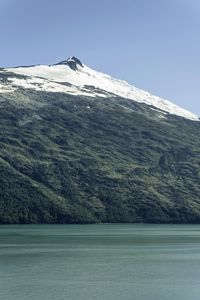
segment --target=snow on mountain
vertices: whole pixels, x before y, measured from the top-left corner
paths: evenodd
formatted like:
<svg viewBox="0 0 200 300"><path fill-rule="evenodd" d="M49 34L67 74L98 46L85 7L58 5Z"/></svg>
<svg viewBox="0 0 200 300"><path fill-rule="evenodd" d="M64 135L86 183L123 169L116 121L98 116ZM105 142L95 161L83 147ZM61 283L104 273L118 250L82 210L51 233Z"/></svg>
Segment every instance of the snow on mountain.
<svg viewBox="0 0 200 300"><path fill-rule="evenodd" d="M95 97L100 94L94 93L91 94L89 90L85 89L86 90L73 86L69 86L50 81L39 77L34 77L30 76L32 77L26 79L18 78L13 78L15 77L8 78L8 80L12 85L28 89L33 89L37 91L41 91L56 92L65 93L73 95L82 95L90 97ZM106 95L101 93L101 97L106 97Z"/></svg>
<svg viewBox="0 0 200 300"><path fill-rule="evenodd" d="M10 93L14 91L16 89L8 85L4 84L0 82L0 93Z"/></svg>
<svg viewBox="0 0 200 300"><path fill-rule="evenodd" d="M158 109L168 113L184 117L193 120L199 120L198 116L176 105L169 101L159 97L154 96L147 92L130 85L125 81L119 80L107 75L94 70L81 63L81 61L74 57L70 57L70 58L55 65L41 65L26 67L10 68L4 69L4 71L27 76L29 78L25 79L10 77L9 79L11 83L11 88L19 86L32 89L67 93L76 95L80 95L106 97L110 94L113 94L124 98L131 99L137 102L144 103ZM88 87L94 87L103 91L100 94L95 91L91 91ZM0 93L3 91L0 85ZM66 83L71 84L71 86L67 86Z"/></svg>

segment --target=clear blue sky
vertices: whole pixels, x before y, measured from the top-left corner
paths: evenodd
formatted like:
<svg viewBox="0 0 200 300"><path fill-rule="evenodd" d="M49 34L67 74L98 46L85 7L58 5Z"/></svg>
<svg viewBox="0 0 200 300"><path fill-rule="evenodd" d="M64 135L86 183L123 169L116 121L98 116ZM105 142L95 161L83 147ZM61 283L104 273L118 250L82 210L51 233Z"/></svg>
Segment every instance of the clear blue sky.
<svg viewBox="0 0 200 300"><path fill-rule="evenodd" d="M128 82L155 94L166 98L200 115L200 14L200 0L194 0L93 0L0 0L0 66L12 66L42 63L46 64L55 63L72 55L77 56L84 63L91 67L121 79L127 80Z"/></svg>

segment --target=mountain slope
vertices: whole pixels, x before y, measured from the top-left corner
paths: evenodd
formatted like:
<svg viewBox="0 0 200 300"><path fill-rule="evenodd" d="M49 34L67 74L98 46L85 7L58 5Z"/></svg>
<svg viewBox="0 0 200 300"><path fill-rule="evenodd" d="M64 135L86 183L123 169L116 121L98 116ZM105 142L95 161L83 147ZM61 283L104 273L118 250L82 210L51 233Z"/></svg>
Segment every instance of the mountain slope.
<svg viewBox="0 0 200 300"><path fill-rule="evenodd" d="M33 74L32 68L41 68L39 67L0 69L0 168L0 223L74 223L103 222L165 222L200 223L200 123L189 119L199 120L198 118L187 112L187 118L167 113L151 103L121 97L106 88L100 89L100 78L97 86L77 84L68 81L71 76L67 76L66 82L53 78L47 78L46 74ZM72 58L51 68L66 68L75 77L79 75L83 63ZM62 78L62 72L58 72Z"/></svg>

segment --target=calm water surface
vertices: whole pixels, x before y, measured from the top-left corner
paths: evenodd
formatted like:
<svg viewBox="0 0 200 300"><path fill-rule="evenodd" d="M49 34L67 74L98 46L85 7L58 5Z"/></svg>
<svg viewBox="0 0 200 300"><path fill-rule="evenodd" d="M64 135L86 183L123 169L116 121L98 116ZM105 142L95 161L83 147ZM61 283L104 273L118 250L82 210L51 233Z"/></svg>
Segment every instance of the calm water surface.
<svg viewBox="0 0 200 300"><path fill-rule="evenodd" d="M200 300L200 226L186 225L32 225L24 226L0 226L0 299L5 300L180 300Z"/></svg>

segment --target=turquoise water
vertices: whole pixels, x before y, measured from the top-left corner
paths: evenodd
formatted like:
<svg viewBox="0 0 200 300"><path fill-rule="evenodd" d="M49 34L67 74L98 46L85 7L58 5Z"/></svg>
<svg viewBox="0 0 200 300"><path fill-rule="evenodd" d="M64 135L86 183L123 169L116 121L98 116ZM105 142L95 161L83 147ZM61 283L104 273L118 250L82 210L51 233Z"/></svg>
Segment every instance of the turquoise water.
<svg viewBox="0 0 200 300"><path fill-rule="evenodd" d="M7 300L111 300L200 300L200 226L186 225L126 225L38 225L0 226L0 299Z"/></svg>

